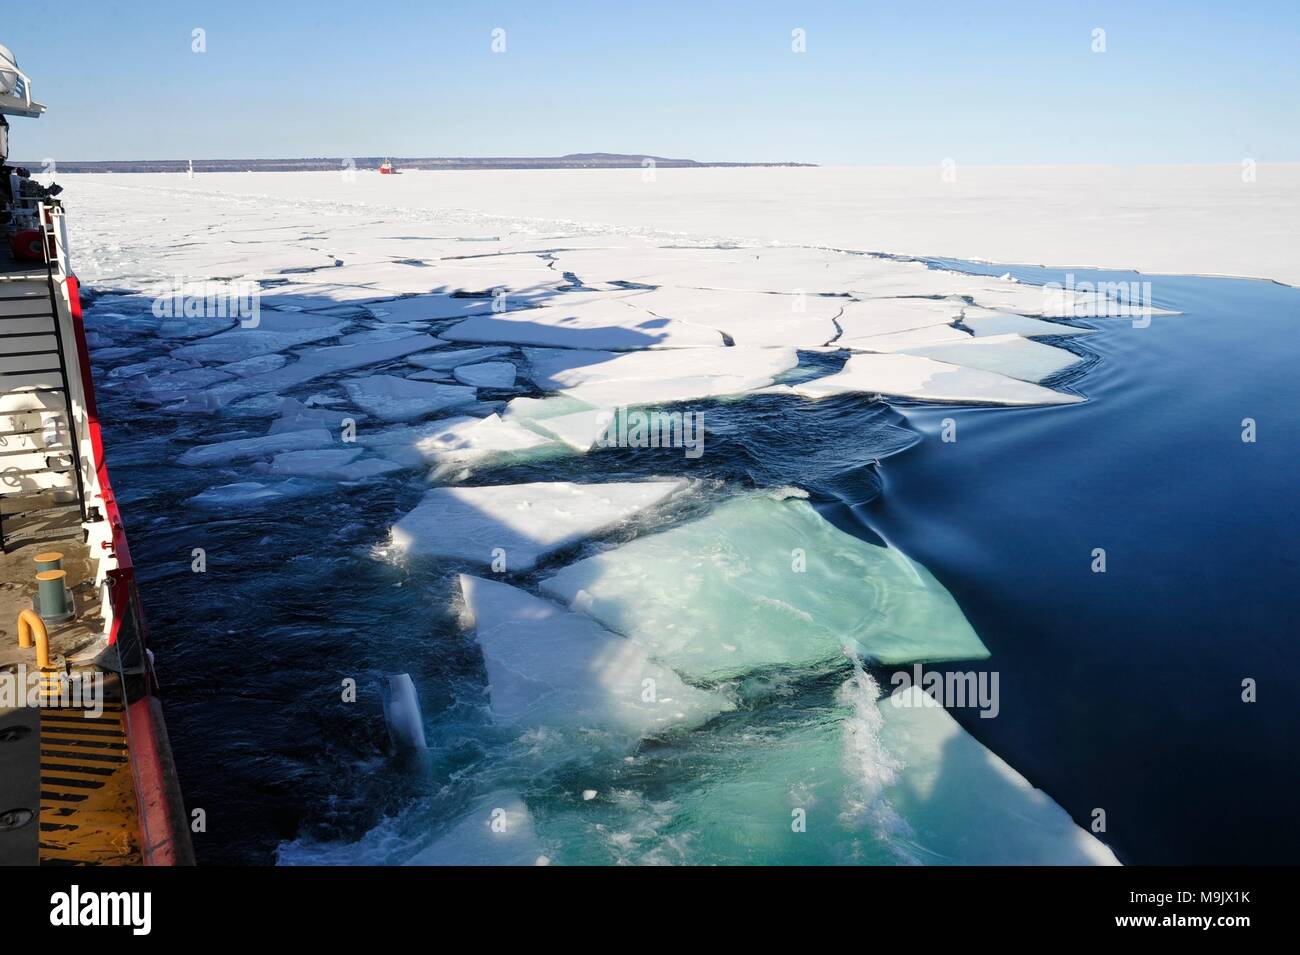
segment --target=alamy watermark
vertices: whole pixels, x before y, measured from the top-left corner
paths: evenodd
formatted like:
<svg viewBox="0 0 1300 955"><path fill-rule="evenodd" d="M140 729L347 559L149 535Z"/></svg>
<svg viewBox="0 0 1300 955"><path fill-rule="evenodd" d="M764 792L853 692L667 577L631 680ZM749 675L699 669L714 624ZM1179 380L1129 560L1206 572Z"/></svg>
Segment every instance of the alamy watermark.
<svg viewBox="0 0 1300 955"><path fill-rule="evenodd" d="M910 707L918 704L923 707L966 708L978 708L980 718L994 718L1000 713L999 671L925 671L918 662L909 670L896 671L889 680L894 687L889 699L895 707ZM922 694L910 694L905 691L914 686L921 690Z"/></svg>
<svg viewBox="0 0 1300 955"><path fill-rule="evenodd" d="M625 406L612 410L603 410L597 414L598 435L595 445L602 448L683 448L686 458L699 459L704 451L704 415L702 411L652 411L630 410Z"/></svg>
<svg viewBox="0 0 1300 955"><path fill-rule="evenodd" d="M256 328L260 322L261 286L257 282L244 280L187 282L179 275L173 278L170 284L159 289L151 306L154 317L172 319L183 318L238 319L243 327Z"/></svg>
<svg viewBox="0 0 1300 955"><path fill-rule="evenodd" d="M104 680L102 672L79 673L51 672L28 669L25 664L19 664L15 669L0 671L0 710L23 707L80 708L87 719L100 717L104 710Z"/></svg>
<svg viewBox="0 0 1300 955"><path fill-rule="evenodd" d="M1067 273L1065 283L1050 282L1043 285L1046 310L1056 315L1059 306L1059 317L1073 317L1132 318L1134 327L1146 327L1150 324L1153 311L1152 283L1148 281L1076 281L1074 273Z"/></svg>

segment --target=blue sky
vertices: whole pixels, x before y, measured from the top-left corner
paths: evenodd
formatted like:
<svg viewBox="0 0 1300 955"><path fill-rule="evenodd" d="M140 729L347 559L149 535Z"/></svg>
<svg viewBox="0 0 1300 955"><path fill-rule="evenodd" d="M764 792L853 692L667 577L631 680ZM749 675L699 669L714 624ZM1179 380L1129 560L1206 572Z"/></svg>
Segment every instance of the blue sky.
<svg viewBox="0 0 1300 955"><path fill-rule="evenodd" d="M13 119L13 155L23 159L231 158L325 156L533 156L597 150L715 160L792 160L836 164L930 164L951 157L965 163L1294 161L1300 159L1300 2L1279 0L1252 2L912 2L607 2L487 3L392 0L228 0L224 2L61 0L39 15L6 17L0 33L50 112L38 121ZM806 30L807 52L791 52L791 30ZM193 29L206 30L206 53L191 52ZM494 28L505 29L506 52L490 51ZM1092 52L1094 28L1105 29L1106 53Z"/></svg>

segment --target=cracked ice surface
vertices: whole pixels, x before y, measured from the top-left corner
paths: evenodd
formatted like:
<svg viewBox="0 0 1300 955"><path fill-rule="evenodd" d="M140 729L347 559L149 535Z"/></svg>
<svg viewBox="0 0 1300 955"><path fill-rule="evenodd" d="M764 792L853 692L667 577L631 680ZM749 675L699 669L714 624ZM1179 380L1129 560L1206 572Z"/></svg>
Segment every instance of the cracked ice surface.
<svg viewBox="0 0 1300 955"><path fill-rule="evenodd" d="M895 550L869 544L842 532L824 520L806 500L759 492L726 502L705 517L643 537L565 567L542 582L543 591L642 643L654 658L695 679L723 679L764 667L806 668L841 659L846 645L885 664L983 658L989 655L948 592L926 569Z"/></svg>
<svg viewBox="0 0 1300 955"><path fill-rule="evenodd" d="M593 484L554 482L501 486L435 488L427 492L419 505L392 527L392 545L398 553L414 556L450 557L489 566L500 556L509 572L527 571L546 555L615 526L660 503L689 483L684 479L658 481Z"/></svg>
<svg viewBox="0 0 1300 955"><path fill-rule="evenodd" d="M112 386L154 407L212 415L204 445L177 449L180 463L252 472L188 499L211 510L265 507L423 465L437 481L461 481L477 468L521 464L592 448L603 408L779 393L813 399L850 393L1014 405L1070 403L1080 398L1036 385L1076 364L1075 354L1031 339L1092 332L1043 318L1124 315L1125 310L1078 293L944 270L862 252L562 223L500 219L421 206L419 198L341 198L333 175L73 177L68 203L82 206L79 268L88 285L144 292L176 275L261 282L261 322L99 314L104 323L96 361L128 360L108 372ZM943 586L914 561L835 530L805 501L744 494L698 519L640 536L551 574L541 586L573 609L498 582L478 581L467 586L497 717L530 728L581 723L636 737L680 724L711 758L654 816L698 839L685 861L1105 861L1109 853L939 709L890 710L863 696L838 700L822 720L792 722L768 733L737 714L703 725L726 701L680 682L775 671L786 680L844 665L842 646L882 662L984 658L988 654ZM536 483L434 488L391 529L396 551L489 566L500 549L508 573L526 573L546 556L617 527L667 501L686 481L603 484ZM494 785L416 861L492 860L525 863L582 853L566 837L564 813L529 813L526 782ZM799 362L798 349L852 352L842 370L790 386L774 385ZM836 820L790 839L790 806L807 791L822 797ZM662 703L688 701L669 718L634 692L637 673L675 688ZM475 392L475 387L515 389L507 411L479 418ZM499 807L517 824L509 840L484 831L484 816ZM436 177L413 174L382 187L416 191ZM270 434L227 422L227 414L265 418ZM349 420L366 422L352 447L337 443ZM792 572L793 550L802 551L807 568ZM166 227L148 210L167 205ZM628 835L588 832L594 842Z"/></svg>

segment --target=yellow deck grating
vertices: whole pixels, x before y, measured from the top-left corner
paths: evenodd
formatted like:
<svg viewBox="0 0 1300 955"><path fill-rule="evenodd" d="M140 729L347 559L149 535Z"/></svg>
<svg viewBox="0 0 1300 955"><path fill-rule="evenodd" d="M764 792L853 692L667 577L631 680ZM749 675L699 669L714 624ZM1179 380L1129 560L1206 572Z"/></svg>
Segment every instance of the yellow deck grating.
<svg viewBox="0 0 1300 955"><path fill-rule="evenodd" d="M71 707L42 709L40 715L40 746L41 772L39 861L43 865L139 865L142 861L132 775L128 755L124 710L120 702L106 703L102 715L88 718L84 710Z"/></svg>

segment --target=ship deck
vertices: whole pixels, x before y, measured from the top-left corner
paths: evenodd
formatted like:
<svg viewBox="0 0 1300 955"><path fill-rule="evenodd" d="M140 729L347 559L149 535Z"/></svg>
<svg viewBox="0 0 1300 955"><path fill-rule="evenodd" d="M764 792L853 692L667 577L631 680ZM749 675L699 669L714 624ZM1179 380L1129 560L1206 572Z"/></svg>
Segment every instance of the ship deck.
<svg viewBox="0 0 1300 955"><path fill-rule="evenodd" d="M18 690L27 688L15 678L36 672L35 649L17 647L16 622L20 611L32 608L36 553L60 551L77 614L67 622L47 625L51 658L59 669L103 674L102 713L78 704L86 701L65 700L56 705L8 705L18 700L0 698L0 865L140 863L141 857L137 810L126 738L125 714L114 651L108 648L89 550L79 539L47 539L67 532L66 525L49 534L34 534L32 539L0 555L0 680L8 677ZM31 501L6 499L4 509L28 507ZM74 511L72 528L80 517Z"/></svg>

